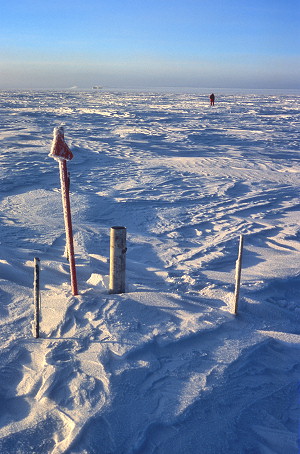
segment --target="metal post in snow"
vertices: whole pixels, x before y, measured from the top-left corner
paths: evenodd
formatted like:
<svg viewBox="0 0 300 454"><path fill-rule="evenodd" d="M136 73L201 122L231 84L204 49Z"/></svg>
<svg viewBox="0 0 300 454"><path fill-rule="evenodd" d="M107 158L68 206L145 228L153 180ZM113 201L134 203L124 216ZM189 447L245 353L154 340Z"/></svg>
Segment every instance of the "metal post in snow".
<svg viewBox="0 0 300 454"><path fill-rule="evenodd" d="M69 179L66 160L71 160L74 156L64 140L64 127L54 128L54 138L51 150L50 156L57 160L59 164L61 187L62 198L66 235L66 241L69 261L70 265L71 285L73 295L78 295L76 271L73 240L73 235L71 213L69 191Z"/></svg>
<svg viewBox="0 0 300 454"><path fill-rule="evenodd" d="M110 228L110 270L109 289L109 293L115 294L120 293L125 293L125 283L126 261L126 228L119 226L115 226Z"/></svg>
<svg viewBox="0 0 300 454"><path fill-rule="evenodd" d="M39 281L39 273L40 269L39 266L40 261L39 258L35 257L34 260L34 314L33 331L33 335L35 338L39 338L39 327L40 309L40 305L39 307L40 302Z"/></svg>
<svg viewBox="0 0 300 454"><path fill-rule="evenodd" d="M235 285L234 302L234 314L237 315L238 309L238 304L240 287L241 275L242 264L243 246L243 235L240 235L238 258L236 262L236 281Z"/></svg>

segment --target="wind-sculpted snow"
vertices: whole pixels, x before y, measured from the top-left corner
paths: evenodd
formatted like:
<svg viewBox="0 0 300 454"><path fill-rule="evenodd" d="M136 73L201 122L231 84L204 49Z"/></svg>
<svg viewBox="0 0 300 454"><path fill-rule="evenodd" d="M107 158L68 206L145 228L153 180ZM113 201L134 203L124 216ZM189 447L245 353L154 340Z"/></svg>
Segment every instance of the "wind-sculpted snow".
<svg viewBox="0 0 300 454"><path fill-rule="evenodd" d="M73 454L259 454L297 453L299 421L300 336L299 215L299 149L300 95L232 92L217 94L215 107L209 107L208 93L115 91L1 92L0 168L0 292L1 338L0 361L0 454L58 453ZM65 239L57 163L49 157L54 126L65 127L65 139L75 157L67 166L71 174L71 200L79 296L71 296L68 262L65 257ZM127 293L113 296L108 293L109 255L109 228L114 225L127 226ZM31 331L33 312L33 259L37 255L41 261L41 337L34 340ZM244 234L244 252L238 317L233 316L233 299L239 234Z"/></svg>

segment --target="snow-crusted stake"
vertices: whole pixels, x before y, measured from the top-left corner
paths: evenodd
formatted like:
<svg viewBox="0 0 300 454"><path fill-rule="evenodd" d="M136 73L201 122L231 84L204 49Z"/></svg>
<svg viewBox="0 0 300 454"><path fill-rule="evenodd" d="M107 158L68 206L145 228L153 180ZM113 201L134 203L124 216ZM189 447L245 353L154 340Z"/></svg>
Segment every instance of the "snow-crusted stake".
<svg viewBox="0 0 300 454"><path fill-rule="evenodd" d="M33 331L33 335L35 338L39 338L39 328L40 308L40 302L39 281L39 273L40 269L39 266L40 262L39 258L35 257L34 260L34 314Z"/></svg>
<svg viewBox="0 0 300 454"><path fill-rule="evenodd" d="M63 127L54 128L54 137L50 154L49 155L59 162L59 164L61 187L63 208L64 214L67 248L70 267L72 295L78 295L75 261L74 253L73 236L70 204L69 191L69 181L66 160L70 160L73 158L73 154L64 140L64 131Z"/></svg>
<svg viewBox="0 0 300 454"><path fill-rule="evenodd" d="M242 262L243 246L243 235L240 235L238 258L236 262L236 282L235 286L234 303L234 314L237 315L238 309L238 303L240 287L241 275Z"/></svg>
<svg viewBox="0 0 300 454"><path fill-rule="evenodd" d="M110 270L109 289L109 293L115 294L120 293L125 293L125 282L126 260L126 228L119 226L115 226L110 228Z"/></svg>

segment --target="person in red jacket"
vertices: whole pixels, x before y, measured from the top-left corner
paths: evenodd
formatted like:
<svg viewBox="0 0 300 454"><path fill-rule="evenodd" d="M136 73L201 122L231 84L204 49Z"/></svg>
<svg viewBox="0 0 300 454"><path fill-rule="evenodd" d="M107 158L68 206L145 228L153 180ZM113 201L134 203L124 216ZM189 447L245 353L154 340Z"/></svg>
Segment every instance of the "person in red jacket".
<svg viewBox="0 0 300 454"><path fill-rule="evenodd" d="M210 105L213 106L214 106L215 96L213 93L210 95Z"/></svg>

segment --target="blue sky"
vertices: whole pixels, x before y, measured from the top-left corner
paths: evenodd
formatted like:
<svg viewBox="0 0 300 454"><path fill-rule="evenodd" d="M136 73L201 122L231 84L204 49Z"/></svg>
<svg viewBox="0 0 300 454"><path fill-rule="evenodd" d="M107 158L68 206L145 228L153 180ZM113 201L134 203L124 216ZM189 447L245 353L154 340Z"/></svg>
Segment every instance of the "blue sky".
<svg viewBox="0 0 300 454"><path fill-rule="evenodd" d="M0 88L66 88L75 85L86 89L93 85L145 87L150 86L173 86L253 88L300 88L300 0L97 0L1 0L0 57Z"/></svg>

